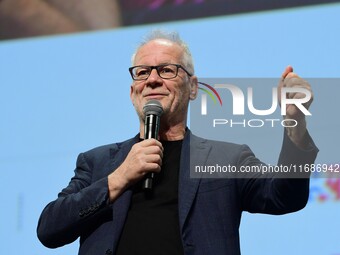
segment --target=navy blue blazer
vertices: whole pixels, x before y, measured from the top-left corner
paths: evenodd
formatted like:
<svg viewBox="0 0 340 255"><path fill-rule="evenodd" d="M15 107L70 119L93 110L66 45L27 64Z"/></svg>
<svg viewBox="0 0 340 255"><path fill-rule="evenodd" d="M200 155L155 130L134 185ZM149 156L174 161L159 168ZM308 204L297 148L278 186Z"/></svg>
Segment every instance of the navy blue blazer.
<svg viewBox="0 0 340 255"><path fill-rule="evenodd" d="M239 228L242 210L255 213L282 214L297 211L306 205L309 193L309 178L292 179L272 178L220 178L216 179L198 178L190 178L190 169L189 155L191 150L191 161L198 165L234 165L238 167L242 165L259 165L263 163L258 160L247 146L208 140L197 137L187 131L182 146L179 179L179 202L178 206L180 231L185 254L190 255L204 255L209 254L220 255L240 255ZM52 248L59 247L72 242L80 237L79 255L105 255L114 254L127 215L132 193L131 189L127 189L114 203L108 204L108 183L107 176L123 162L133 145L139 141L137 136L129 140L122 142L99 147L79 155L74 176L67 187L60 192L57 199L46 206L40 217L37 230L38 237L45 246ZM304 151L297 148L285 134L278 164L282 165L297 164L306 164L314 162L318 150L310 139L310 149Z"/></svg>

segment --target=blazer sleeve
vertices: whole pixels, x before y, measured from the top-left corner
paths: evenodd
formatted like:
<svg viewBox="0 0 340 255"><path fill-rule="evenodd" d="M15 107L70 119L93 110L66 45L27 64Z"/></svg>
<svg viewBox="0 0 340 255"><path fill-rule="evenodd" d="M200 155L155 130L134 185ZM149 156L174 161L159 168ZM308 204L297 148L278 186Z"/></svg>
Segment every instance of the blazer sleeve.
<svg viewBox="0 0 340 255"><path fill-rule="evenodd" d="M253 178L238 179L239 194L241 195L242 209L249 212L254 213L283 214L296 211L304 208L308 200L309 192L309 173L297 173L292 170L296 166L310 164L314 163L318 150L308 132L306 137L309 141L309 145L307 149L303 150L299 148L293 143L285 132L277 167L285 166L292 171L289 173L277 173L259 174ZM247 146L241 154L240 161L240 165L264 165L254 155Z"/></svg>
<svg viewBox="0 0 340 255"><path fill-rule="evenodd" d="M108 181L106 176L92 183L93 170L86 158L86 154L82 153L78 157L74 176L67 187L62 190L58 195L58 198L47 205L44 209L38 222L37 233L39 240L47 247L53 248L65 245L74 241L85 231L84 226L88 227L95 223L96 217L93 216L109 207L108 200Z"/></svg>

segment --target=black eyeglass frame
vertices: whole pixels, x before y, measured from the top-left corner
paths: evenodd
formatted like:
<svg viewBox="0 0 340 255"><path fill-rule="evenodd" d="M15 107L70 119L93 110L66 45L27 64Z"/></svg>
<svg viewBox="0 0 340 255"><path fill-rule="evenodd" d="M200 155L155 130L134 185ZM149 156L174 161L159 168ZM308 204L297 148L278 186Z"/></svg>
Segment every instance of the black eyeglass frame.
<svg viewBox="0 0 340 255"><path fill-rule="evenodd" d="M152 70L155 69L156 69L158 75L163 79L173 79L177 77L178 76L178 72L179 68L180 68L185 71L188 76L191 77L192 75L180 64L174 64L170 63L168 64L157 65L155 66L141 65L133 66L129 68L130 76L131 74L132 79L138 81L147 80L151 74ZM160 75L159 70L160 67L170 66L168 65L176 66L176 74L174 77L168 78L164 78ZM133 74L133 69L139 67L141 67L150 68L150 72L149 75L145 78L139 79L141 78L135 78Z"/></svg>

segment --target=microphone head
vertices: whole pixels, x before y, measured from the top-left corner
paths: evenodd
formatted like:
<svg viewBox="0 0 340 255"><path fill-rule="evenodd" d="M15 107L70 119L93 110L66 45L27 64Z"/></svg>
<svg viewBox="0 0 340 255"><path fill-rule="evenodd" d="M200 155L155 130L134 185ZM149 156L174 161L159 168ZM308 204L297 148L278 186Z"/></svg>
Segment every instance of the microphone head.
<svg viewBox="0 0 340 255"><path fill-rule="evenodd" d="M155 100L150 100L145 104L143 108L143 112L145 116L149 115L153 115L152 114L160 117L163 113L163 109L161 103L159 101Z"/></svg>

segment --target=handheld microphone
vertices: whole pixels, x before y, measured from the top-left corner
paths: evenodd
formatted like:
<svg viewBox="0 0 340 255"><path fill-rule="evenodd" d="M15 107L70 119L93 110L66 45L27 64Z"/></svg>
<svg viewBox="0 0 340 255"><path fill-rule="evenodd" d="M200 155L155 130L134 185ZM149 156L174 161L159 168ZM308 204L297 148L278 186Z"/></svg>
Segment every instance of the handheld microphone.
<svg viewBox="0 0 340 255"><path fill-rule="evenodd" d="M152 139L150 138L158 139L158 136L160 124L160 118L163 113L163 109L162 106L159 101L155 100L150 100L145 104L143 108L143 112L145 117L144 122L144 139ZM152 190L153 184L153 180L155 173L147 173L145 180L144 178L143 188L147 190Z"/></svg>

